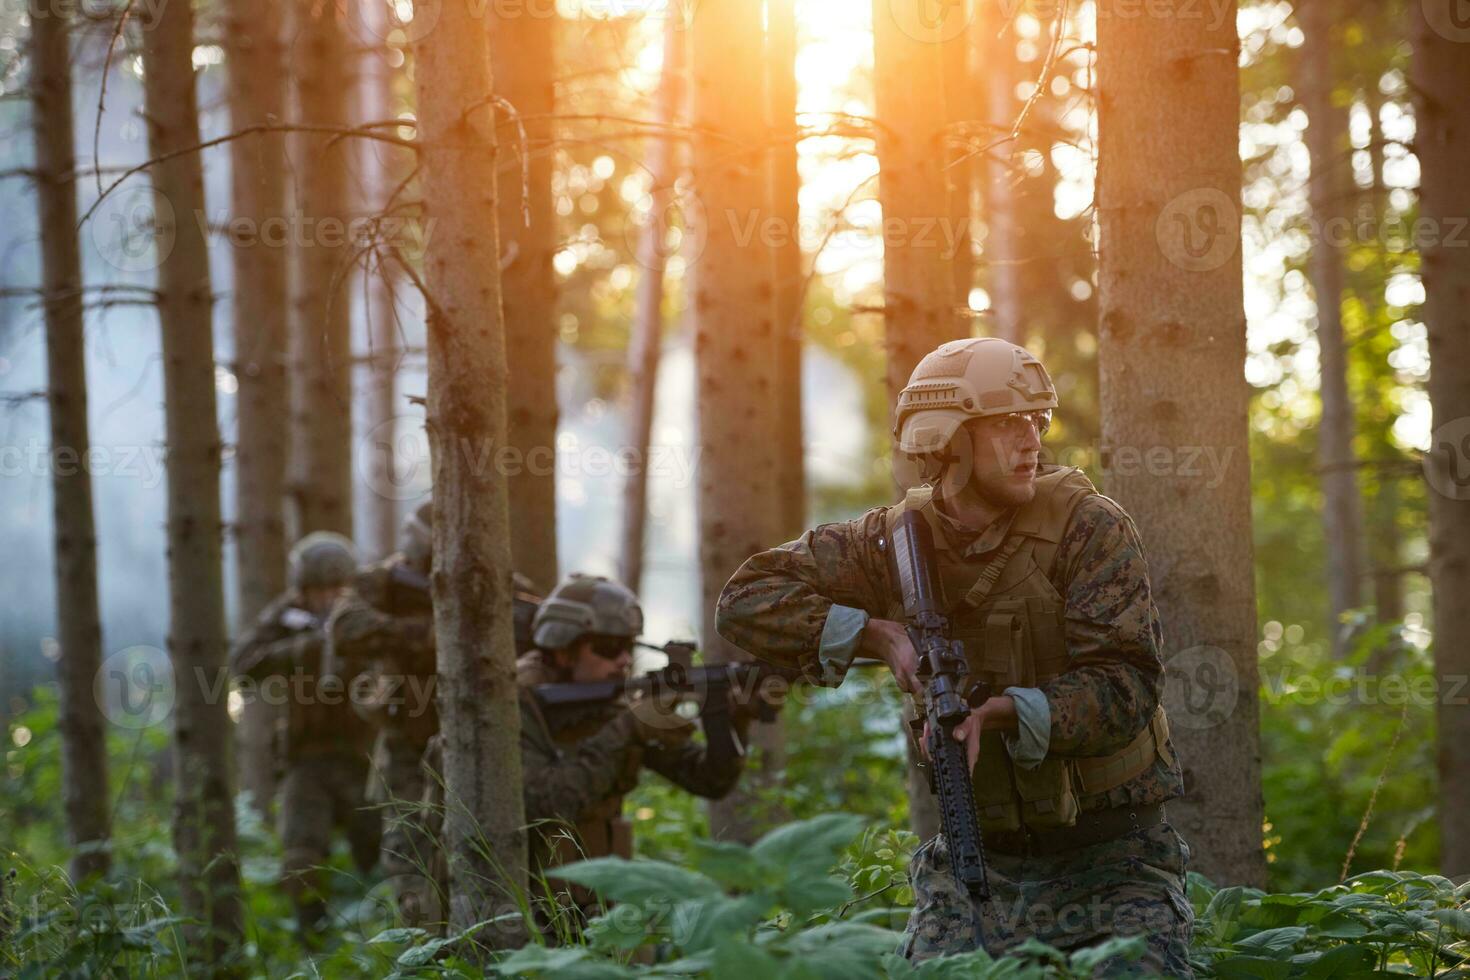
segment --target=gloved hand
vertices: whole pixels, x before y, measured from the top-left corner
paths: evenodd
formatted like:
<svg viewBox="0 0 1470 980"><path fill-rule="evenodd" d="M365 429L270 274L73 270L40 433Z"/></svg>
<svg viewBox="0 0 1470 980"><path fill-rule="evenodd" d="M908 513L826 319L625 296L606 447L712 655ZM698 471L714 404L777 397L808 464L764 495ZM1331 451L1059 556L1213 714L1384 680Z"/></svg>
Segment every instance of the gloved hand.
<svg viewBox="0 0 1470 980"><path fill-rule="evenodd" d="M632 719L635 737L646 745L661 745L665 747L677 747L687 742L695 730L695 723L677 713L678 698L666 695L648 695L640 692L630 699L627 710Z"/></svg>

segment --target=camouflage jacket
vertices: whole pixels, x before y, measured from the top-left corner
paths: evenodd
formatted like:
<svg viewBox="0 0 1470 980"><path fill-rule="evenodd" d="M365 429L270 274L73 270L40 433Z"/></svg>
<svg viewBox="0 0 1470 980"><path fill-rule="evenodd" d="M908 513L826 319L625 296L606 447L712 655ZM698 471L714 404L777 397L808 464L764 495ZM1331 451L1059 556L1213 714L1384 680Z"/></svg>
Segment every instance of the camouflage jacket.
<svg viewBox="0 0 1470 980"><path fill-rule="evenodd" d="M1038 686L1049 709L1049 728L1042 741L1044 752L1067 757L1104 757L1125 747L1150 723L1162 695L1161 627L1151 595L1142 544L1130 519L1116 502L1092 493L1073 510L1048 577L1065 602L1065 640L1070 668ZM716 630L730 642L770 662L799 669L829 685L840 684L868 618L884 618L897 591L880 540L886 532L888 507L878 507L851 521L818 526L797 540L749 558L725 586L717 606ZM1182 794L1182 776L1177 760L1158 758L1149 771L1110 793L1111 805L1157 803ZM948 519L942 522L951 547L983 564L1006 543L1010 514L977 533Z"/></svg>
<svg viewBox="0 0 1470 980"><path fill-rule="evenodd" d="M337 602L326 625L332 657L349 673L369 676L381 691L381 697L355 696L354 705L376 725L391 724L411 727L420 741L426 741L438 728L437 711L434 704L433 679L436 670L432 614L426 598L395 582L394 570L405 562L396 555L362 569L355 577L350 591Z"/></svg>
<svg viewBox="0 0 1470 980"><path fill-rule="evenodd" d="M253 681L257 687L254 695L272 700L283 696L287 705L285 756L290 759L308 751L343 750L358 753L363 747L363 728L350 708L349 679L333 674L330 680L322 681L326 626L304 608L299 593L293 588L269 603L230 650L231 674Z"/></svg>
<svg viewBox="0 0 1470 980"><path fill-rule="evenodd" d="M540 651L533 651L520 658L518 676L521 693L521 739L525 816L530 825L540 821L582 825L602 814L616 819L622 796L636 786L641 768L650 769L687 791L706 798L720 798L731 791L739 778L743 763L737 758L719 766L710 764L704 744L689 740L676 747L641 743L624 702L548 708L535 700L534 685L554 680L541 661ZM532 845L537 865L546 864L545 840Z"/></svg>

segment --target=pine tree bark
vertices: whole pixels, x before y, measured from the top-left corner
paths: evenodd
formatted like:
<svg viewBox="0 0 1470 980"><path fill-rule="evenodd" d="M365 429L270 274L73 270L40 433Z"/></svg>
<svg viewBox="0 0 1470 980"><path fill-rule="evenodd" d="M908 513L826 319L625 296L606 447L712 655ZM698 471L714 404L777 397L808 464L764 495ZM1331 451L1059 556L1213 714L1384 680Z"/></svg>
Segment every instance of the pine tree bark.
<svg viewBox="0 0 1470 980"><path fill-rule="evenodd" d="M488 9L491 62L496 66L497 95L511 104L529 145L521 147L518 127L510 110L502 108L497 136L504 149L499 163L499 221L503 254L502 289L509 384L507 395L507 434L516 464L508 468L511 521L511 548L516 569L545 591L558 582L555 453L558 416L555 354L556 342L556 287L552 262L558 239L552 191L555 40L558 18L550 6L544 12L507 6L505 14L493 3Z"/></svg>
<svg viewBox="0 0 1470 980"><path fill-rule="evenodd" d="M288 431L287 382L283 357L287 346L288 252L266 243L263 230L286 215L285 136L278 132L264 132L231 142L232 218L248 220L257 233L232 240L233 278L232 311L237 389L237 432L234 458L237 591L237 627L243 629L286 585L285 496L288 454L282 434ZM284 121L286 68L280 26L284 11L281 0L231 0L224 9L227 52L226 90L233 128ZM244 703L237 733L241 784L263 816L268 813L275 788L274 732L283 710L257 696Z"/></svg>
<svg viewBox="0 0 1470 980"><path fill-rule="evenodd" d="M417 0L416 12L439 19L415 44L415 71L425 219L436 229L427 244L423 270L428 316L428 424L434 476L434 562L432 581L437 643L438 702L444 751L446 853L450 878L450 928L460 930L506 909L512 895L525 894L527 857L519 741L520 728L512 624L512 579L508 482L498 468L480 462L504 444L506 432L507 364L502 314L497 221L497 150L491 67L485 22L476 0ZM515 945L525 937L510 929L480 935L480 941L499 946Z"/></svg>
<svg viewBox="0 0 1470 980"><path fill-rule="evenodd" d="M233 738L226 700L215 683L226 671L226 630L221 567L220 442L216 408L211 286L206 238L197 217L206 213L200 156L190 150L200 142L193 62L193 13L189 4L169 4L143 31L144 102L150 155L162 161L151 167L158 252L158 310L161 329L167 458L167 527L170 609L169 647L175 682L173 842L179 866L183 913L201 923L191 931L191 960L216 965L241 937L240 881L233 806Z"/></svg>
<svg viewBox="0 0 1470 980"><path fill-rule="evenodd" d="M746 557L772 545L780 536L776 507L751 503L775 501L778 490L775 444L775 337L774 266L768 244L759 233L746 237L752 215L759 219L768 194L765 113L751 110L751 92L740 80L763 79L762 6L739 0L708 0L693 10L690 57L693 70L693 179L703 212L703 252L693 264L697 400L699 420L698 515L703 620L700 639L706 660L716 664L746 657L716 634L713 613L720 590ZM756 829L749 791L738 791L709 806L713 834L737 840L750 840ZM751 741L764 752L767 774L779 763L779 732L757 724L751 728Z"/></svg>
<svg viewBox="0 0 1470 980"><path fill-rule="evenodd" d="M884 315L888 390L893 401L920 359L945 341L968 335L968 325L959 316L953 300L953 282L943 246L944 237L933 232L950 214L943 171L946 115L943 101L933 95L943 90L941 44L965 14L960 4L944 5L936 26L921 17L899 17L921 5L893 4L886 0L873 0L874 69L880 202L884 229Z"/></svg>
<svg viewBox="0 0 1470 980"><path fill-rule="evenodd" d="M291 169L298 175L293 212L297 231L292 256L289 362L291 429L290 497L293 503L292 537L324 529L352 537L352 456L350 318L351 249L347 229L352 212L349 176L354 141L316 133L296 133L291 136ZM297 2L290 7L295 120L305 125L348 125L351 87L347 82L351 62L345 4L336 2Z"/></svg>
<svg viewBox="0 0 1470 980"><path fill-rule="evenodd" d="M1360 605L1363 564L1362 510L1356 455L1353 446L1356 425L1347 380L1347 346L1341 314L1345 274L1345 240L1350 232L1349 207L1353 194L1347 108L1336 104L1331 28L1336 12L1332 0L1302 0L1299 16L1306 38L1302 53L1300 90L1309 121L1307 142L1312 162L1310 201L1315 232L1309 266L1317 313L1316 333L1319 349L1321 414L1318 459L1323 497L1323 528L1326 546L1330 644L1336 657L1345 655L1343 616Z"/></svg>
<svg viewBox="0 0 1470 980"><path fill-rule="evenodd" d="M651 185L650 217L637 246L640 277L636 286L634 319L629 349L629 444L641 464L631 469L624 487L620 578L635 594L640 589L644 566L648 492L648 466L663 329L663 307L668 226L665 222L676 200L674 184L678 171L678 151L671 135L651 136L645 162ZM666 19L663 43L664 58L655 114L666 135L683 120L687 85L685 64L688 36L681 19L671 16Z"/></svg>
<svg viewBox="0 0 1470 980"><path fill-rule="evenodd" d="M1100 367L1105 489L1129 511L1142 534L1166 639L1167 702L1177 749L1185 766L1187 796L1169 803L1169 817L1192 845L1195 869L1223 884L1264 885L1256 627L1252 556L1240 214L1238 45L1234 3L1205 19L1185 0L1154 4L1145 17L1128 0L1104 0L1098 10L1097 71L1099 153ZM1222 461L1219 474L1207 480L1184 462L1203 447ZM1172 459L1172 466L1122 464L1140 452L1144 459Z"/></svg>
<svg viewBox="0 0 1470 980"><path fill-rule="evenodd" d="M1466 263L1463 240L1454 233L1470 214L1470 184L1464 177L1465 160L1470 159L1470 107L1464 96L1470 89L1470 59L1465 58L1465 43L1470 37L1451 0L1433 0L1416 8L1411 87L1415 94L1415 152L1420 164L1420 216L1437 232L1420 240L1421 270L1425 291L1422 316L1427 327L1431 368L1428 389L1432 410L1433 435L1425 472L1429 481L1430 557L1435 665L1441 692L1437 710L1441 867L1448 876L1470 874L1470 710L1461 698L1450 697L1470 674L1470 517L1470 263Z"/></svg>
<svg viewBox="0 0 1470 980"><path fill-rule="evenodd" d="M33 12L30 41L31 79L45 322L50 430L53 458L86 459L90 448L82 291L83 279L78 242L69 19L58 10ZM61 654L57 674L60 697L59 725L62 741L63 800L72 878L79 882L90 875L106 873L110 866L110 830L108 773L103 716L92 691L101 663L101 628L98 597L95 523L90 471L86 466L51 466L52 478L57 625Z"/></svg>
<svg viewBox="0 0 1470 980"><path fill-rule="evenodd" d="M397 402L397 369L403 356L396 300L399 278L396 260L389 254L398 243L390 241L377 244L377 254L364 257L359 290L364 302L365 337L369 346L361 377L364 391L364 419L368 434L359 447L369 457L359 463L366 476L360 513L367 518L360 534L363 549L380 559L396 551L399 523L394 454ZM395 117L393 92L394 69L387 58L394 50L384 41L391 33L387 4L380 0L353 0L357 5L355 38L357 71L355 89L357 123L363 125ZM388 144L361 138L354 145L363 211L371 215L386 207L398 181L406 175L396 172Z"/></svg>
<svg viewBox="0 0 1470 980"><path fill-rule="evenodd" d="M797 101L795 70L797 47L797 24L794 0L767 0L766 83L769 110L770 156L770 209L780 233L771 243L774 266L775 333L776 459L777 500L780 540L794 540L806 527L802 372L804 273L799 228L799 195Z"/></svg>

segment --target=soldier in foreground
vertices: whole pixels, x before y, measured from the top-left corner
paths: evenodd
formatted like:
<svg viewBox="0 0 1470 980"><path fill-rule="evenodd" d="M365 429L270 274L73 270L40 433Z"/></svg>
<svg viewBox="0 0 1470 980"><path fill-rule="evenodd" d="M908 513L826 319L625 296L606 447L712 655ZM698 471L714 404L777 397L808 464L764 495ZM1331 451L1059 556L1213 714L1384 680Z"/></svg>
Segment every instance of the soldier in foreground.
<svg viewBox="0 0 1470 980"><path fill-rule="evenodd" d="M318 532L301 539L290 552L291 589L270 603L247 633L238 640L231 653L231 672L261 684L277 677L289 694L284 733L279 733L278 754L285 767L280 791L279 832L284 846L283 885L292 900L302 936L310 937L322 928L326 910L320 866L328 860L333 827L345 828L355 863L365 873L377 863L381 826L380 814L363 800L370 733L349 706L347 680L327 658L324 627L328 613L353 576L357 562L351 542L337 534Z"/></svg>
<svg viewBox="0 0 1470 980"><path fill-rule="evenodd" d="M981 947L998 956L1031 935L1064 949L1093 944L1116 934L1145 935L1148 949L1141 964L1108 964L1111 971L1135 970L1188 978L1192 912L1184 891L1188 847L1165 818L1162 804L1183 792L1162 706L1161 632L1140 540L1130 518L1074 468L1040 466L1041 441L1058 400L1041 362L1016 345L988 337L947 343L920 361L898 401L894 431L899 451L921 470L922 481L897 506L875 508L854 521L819 526L795 541L751 557L726 585L717 609L719 634L757 656L839 685L857 652L886 661L902 689L917 696L922 688L888 552L888 539L900 513L917 510L932 530L953 638L962 642L970 676L997 691L954 731L970 754L977 816L984 835L991 899L976 901L953 875L943 833L921 845L909 868L916 899L901 951L913 960Z"/></svg>

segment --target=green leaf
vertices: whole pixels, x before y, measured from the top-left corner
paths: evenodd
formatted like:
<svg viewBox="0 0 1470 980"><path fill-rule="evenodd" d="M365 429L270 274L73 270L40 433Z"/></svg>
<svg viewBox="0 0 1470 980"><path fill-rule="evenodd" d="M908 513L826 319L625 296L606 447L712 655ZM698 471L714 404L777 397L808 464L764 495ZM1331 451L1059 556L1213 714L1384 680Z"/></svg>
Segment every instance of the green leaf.
<svg viewBox="0 0 1470 980"><path fill-rule="evenodd" d="M741 896L721 896L682 903L672 911L670 925L673 943L687 954L711 950L719 937L746 933L764 918L771 909L773 902L771 896L763 893Z"/></svg>
<svg viewBox="0 0 1470 980"><path fill-rule="evenodd" d="M553 972L567 969L587 959L591 955L586 948L577 946L552 947L537 945L526 945L490 968L497 973L507 976L524 973Z"/></svg>
<svg viewBox="0 0 1470 980"><path fill-rule="evenodd" d="M728 936L722 936L715 942L709 975L714 980L748 980L759 977L774 977L780 970L781 961L748 941L740 941Z"/></svg>
<svg viewBox="0 0 1470 980"><path fill-rule="evenodd" d="M1146 951L1146 940L1140 936L1116 936L1094 946L1072 953L1069 958L1069 968L1072 973L1081 976L1092 976L1101 964L1115 957L1127 962L1134 962L1140 959Z"/></svg>
<svg viewBox="0 0 1470 980"><path fill-rule="evenodd" d="M761 887L771 875L768 867L745 846L731 842L696 839L690 844L690 862L694 869L710 877L728 888L748 891Z"/></svg>
<svg viewBox="0 0 1470 980"><path fill-rule="evenodd" d="M413 942L428 935L426 930L419 928L390 928L380 932L367 941L369 945L376 944L397 944Z"/></svg>
<svg viewBox="0 0 1470 980"><path fill-rule="evenodd" d="M1444 925L1447 932L1460 939L1470 938L1470 913L1457 908L1434 909L1427 913L1430 918Z"/></svg>
<svg viewBox="0 0 1470 980"><path fill-rule="evenodd" d="M1234 956L1216 962L1214 966L1215 976L1223 980L1288 980L1292 969L1291 964L1285 961L1251 956Z"/></svg>
<svg viewBox="0 0 1470 980"><path fill-rule="evenodd" d="M1327 978L1345 978L1360 975L1364 972L1373 970L1376 964L1377 957L1374 951L1365 947L1350 945L1343 945L1331 949L1323 953L1302 972L1303 980L1327 980Z"/></svg>
<svg viewBox="0 0 1470 980"><path fill-rule="evenodd" d="M800 914L834 907L851 899L853 895L851 888L844 882L832 877L818 877L814 876L792 880L779 890L780 902Z"/></svg>
<svg viewBox="0 0 1470 980"><path fill-rule="evenodd" d="M419 967L428 964L447 945L454 941L449 938L437 938L420 945L412 947L401 953L395 962L398 967Z"/></svg>
<svg viewBox="0 0 1470 980"><path fill-rule="evenodd" d="M785 825L774 830L762 837L751 849L753 854L761 860L783 868L793 877L805 874L828 872L836 862L838 853L858 835L864 822L863 818L849 814L827 814L818 817Z"/></svg>
<svg viewBox="0 0 1470 980"><path fill-rule="evenodd" d="M1258 954L1282 954L1288 951L1305 937L1308 931L1305 927L1291 926L1264 930L1238 940L1236 945L1242 952Z"/></svg>
<svg viewBox="0 0 1470 980"><path fill-rule="evenodd" d="M621 858L607 857L578 862L548 871L548 877L558 877L590 888L607 901L639 903L654 899L674 900L698 896L721 894L717 883L704 875L665 862L642 859L630 861Z"/></svg>

